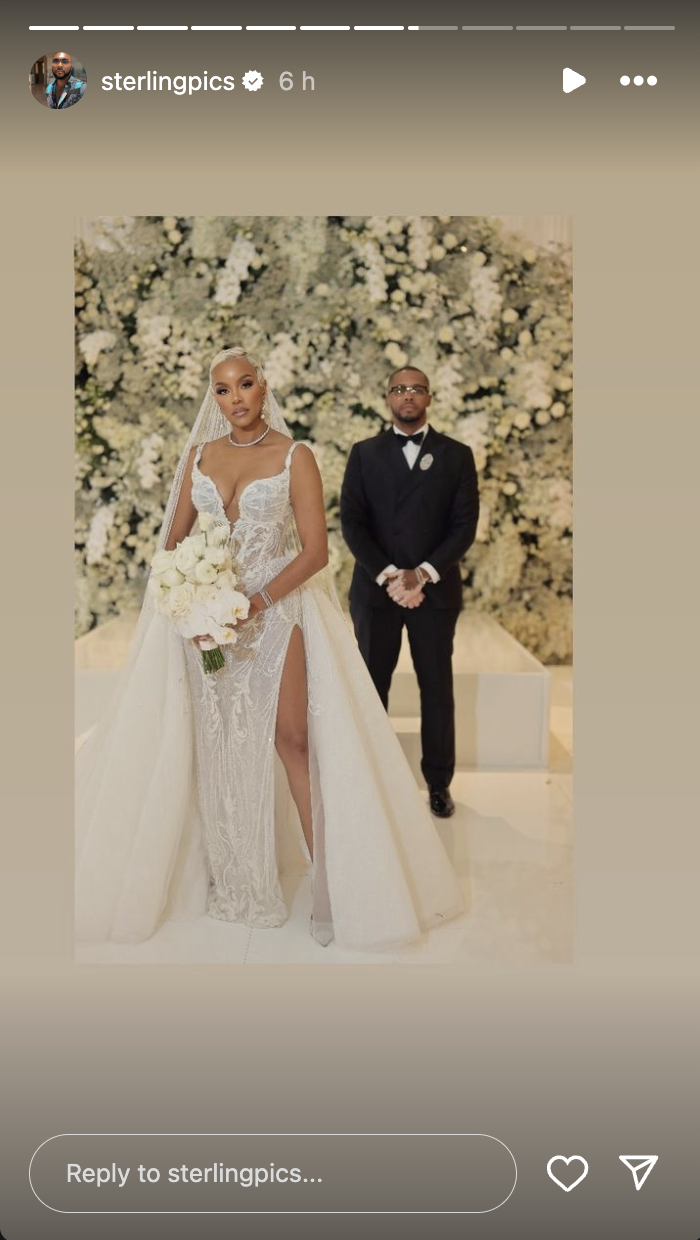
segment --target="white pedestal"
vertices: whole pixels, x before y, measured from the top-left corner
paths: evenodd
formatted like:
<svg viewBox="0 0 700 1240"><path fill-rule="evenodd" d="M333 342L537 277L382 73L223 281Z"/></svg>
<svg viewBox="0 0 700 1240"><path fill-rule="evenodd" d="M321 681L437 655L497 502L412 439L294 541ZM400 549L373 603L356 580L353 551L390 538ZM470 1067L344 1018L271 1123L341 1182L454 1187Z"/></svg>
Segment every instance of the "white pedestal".
<svg viewBox="0 0 700 1240"><path fill-rule="evenodd" d="M457 766L461 768L499 769L546 769L548 764L550 676L545 667L491 617L463 612L458 620L453 659L455 698ZM414 773L420 779L420 700L405 631L404 639L390 694L389 712Z"/></svg>

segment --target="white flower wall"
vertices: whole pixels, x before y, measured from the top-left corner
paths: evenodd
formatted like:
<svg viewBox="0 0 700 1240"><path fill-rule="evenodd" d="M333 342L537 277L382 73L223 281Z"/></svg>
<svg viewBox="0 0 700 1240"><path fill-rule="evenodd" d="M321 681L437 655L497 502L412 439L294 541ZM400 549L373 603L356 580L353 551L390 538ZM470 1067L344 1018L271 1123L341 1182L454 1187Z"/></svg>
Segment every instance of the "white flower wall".
<svg viewBox="0 0 700 1240"><path fill-rule="evenodd" d="M79 241L76 252L77 503L76 518L77 633L139 603L175 466L204 393L209 359L224 345L241 344L261 358L295 436L311 441L324 477L333 570L342 596L346 592L353 562L339 531L338 497L351 443L377 433L387 420L384 392L390 370L409 362L429 373L435 394L429 417L434 426L472 446L479 472L483 508L476 541L463 563L465 604L493 615L537 656L551 663L571 658L572 410L572 325L569 257L559 250L538 250L502 232L497 220L485 217L178 218L142 217L90 221L90 242Z"/></svg>

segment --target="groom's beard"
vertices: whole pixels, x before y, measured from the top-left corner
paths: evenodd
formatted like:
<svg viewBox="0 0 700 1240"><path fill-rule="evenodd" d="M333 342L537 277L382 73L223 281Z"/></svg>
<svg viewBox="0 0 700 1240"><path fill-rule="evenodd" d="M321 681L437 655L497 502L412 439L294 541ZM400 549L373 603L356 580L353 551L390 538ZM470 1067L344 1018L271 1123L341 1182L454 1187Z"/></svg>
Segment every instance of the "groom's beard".
<svg viewBox="0 0 700 1240"><path fill-rule="evenodd" d="M395 420L400 423L410 425L420 421L421 422L425 420L425 415L419 411L407 411L395 414Z"/></svg>

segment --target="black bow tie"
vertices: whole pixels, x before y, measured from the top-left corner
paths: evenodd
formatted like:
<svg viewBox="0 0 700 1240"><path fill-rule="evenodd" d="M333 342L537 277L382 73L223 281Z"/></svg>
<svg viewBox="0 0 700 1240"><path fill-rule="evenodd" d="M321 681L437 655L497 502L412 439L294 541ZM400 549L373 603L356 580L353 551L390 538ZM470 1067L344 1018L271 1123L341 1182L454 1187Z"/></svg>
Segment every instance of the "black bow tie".
<svg viewBox="0 0 700 1240"><path fill-rule="evenodd" d="M408 443L422 444L425 433L423 430L411 435L406 435L402 432L394 432L394 436L402 448Z"/></svg>

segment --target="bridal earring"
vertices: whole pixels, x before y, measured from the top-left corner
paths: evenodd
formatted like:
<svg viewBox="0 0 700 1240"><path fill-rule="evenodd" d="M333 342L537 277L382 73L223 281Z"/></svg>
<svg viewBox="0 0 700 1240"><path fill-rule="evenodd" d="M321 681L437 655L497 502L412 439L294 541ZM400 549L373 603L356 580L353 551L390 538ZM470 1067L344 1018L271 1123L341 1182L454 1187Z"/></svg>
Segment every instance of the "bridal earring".
<svg viewBox="0 0 700 1240"><path fill-rule="evenodd" d="M267 388L264 394L260 412L263 419L267 422L268 418L268 395Z"/></svg>

